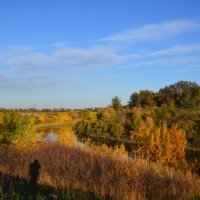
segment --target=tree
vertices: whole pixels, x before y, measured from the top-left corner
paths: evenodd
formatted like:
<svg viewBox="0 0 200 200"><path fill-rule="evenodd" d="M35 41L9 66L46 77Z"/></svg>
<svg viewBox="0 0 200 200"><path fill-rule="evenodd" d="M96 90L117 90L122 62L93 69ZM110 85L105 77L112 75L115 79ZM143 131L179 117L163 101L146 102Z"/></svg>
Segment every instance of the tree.
<svg viewBox="0 0 200 200"><path fill-rule="evenodd" d="M39 119L40 123L47 123L48 121L48 115L46 113L43 113L39 114Z"/></svg>
<svg viewBox="0 0 200 200"><path fill-rule="evenodd" d="M158 161L162 163L170 166L174 166L178 167L185 163L185 149L186 145L185 134L182 129L178 128L177 124L171 126L173 127L169 128L168 129L166 122L162 121L159 125L154 127L151 131L148 138L147 137L147 142L145 146L140 148L139 151L143 157L145 157L153 161L158 162Z"/></svg>
<svg viewBox="0 0 200 200"><path fill-rule="evenodd" d="M123 126L118 123L113 123L112 125L111 123L110 130L110 134L115 138L119 139L124 133L124 131L125 131Z"/></svg>
<svg viewBox="0 0 200 200"><path fill-rule="evenodd" d="M71 120L72 119L70 115L68 113L64 112L61 112L59 113L54 117L56 121L66 122Z"/></svg>
<svg viewBox="0 0 200 200"><path fill-rule="evenodd" d="M85 110L87 111L83 111L82 114L83 119L84 119L88 120L93 121L97 120L97 113L93 111Z"/></svg>
<svg viewBox="0 0 200 200"><path fill-rule="evenodd" d="M33 127L29 120L27 121L24 120L21 115L20 116L17 112L9 111L4 116L2 124L0 126L0 143L9 144L29 143L35 143L37 140L35 132Z"/></svg>
<svg viewBox="0 0 200 200"><path fill-rule="evenodd" d="M194 82L182 81L177 82L177 83L167 86L159 91L159 102L157 102L157 104L161 104L166 103L167 105L173 100L175 104L176 107L179 107L187 109L195 109L200 107L200 86Z"/></svg>
<svg viewBox="0 0 200 200"><path fill-rule="evenodd" d="M138 93L134 92L130 97L129 106L132 107L140 106L140 95Z"/></svg>
<svg viewBox="0 0 200 200"><path fill-rule="evenodd" d="M75 145L77 142L77 137L73 130L72 131L72 127L68 127L70 126L59 129L58 134L58 143L66 145Z"/></svg>
<svg viewBox="0 0 200 200"><path fill-rule="evenodd" d="M143 90L138 93L133 93L130 98L129 105L131 107L139 106L146 107L151 107L155 106L154 96L154 92L147 90Z"/></svg>
<svg viewBox="0 0 200 200"><path fill-rule="evenodd" d="M120 110L122 107L121 101L119 97L117 96L116 96L112 98L112 101L111 106L116 110Z"/></svg>

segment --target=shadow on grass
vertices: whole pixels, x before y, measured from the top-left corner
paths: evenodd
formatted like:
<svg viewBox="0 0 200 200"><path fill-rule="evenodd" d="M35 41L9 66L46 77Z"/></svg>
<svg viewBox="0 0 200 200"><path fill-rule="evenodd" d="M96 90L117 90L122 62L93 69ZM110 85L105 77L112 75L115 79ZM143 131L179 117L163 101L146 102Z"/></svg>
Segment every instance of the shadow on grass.
<svg viewBox="0 0 200 200"><path fill-rule="evenodd" d="M190 167L192 172L198 174L200 177L200 150L198 149L187 149L186 152L186 159Z"/></svg>
<svg viewBox="0 0 200 200"><path fill-rule="evenodd" d="M111 200L109 197L103 198L99 195L91 192L86 192L81 190L69 188L65 189L58 189L51 187L47 185L43 185L37 184L37 180L40 174L36 171L38 170L35 171L39 165L35 166L33 172L31 171L33 165L30 165L30 181L21 178L8 175L1 173L0 174L0 199L7 200L11 200L9 199L16 200L67 200L65 199L74 200L100 200L104 199ZM34 175L38 175L37 177L31 177L31 173L33 173Z"/></svg>
<svg viewBox="0 0 200 200"><path fill-rule="evenodd" d="M36 158L34 161L30 163L29 168L29 174L30 178L29 187L32 192L33 197L36 198L38 194L38 179L40 174L40 170L41 166L38 160Z"/></svg>

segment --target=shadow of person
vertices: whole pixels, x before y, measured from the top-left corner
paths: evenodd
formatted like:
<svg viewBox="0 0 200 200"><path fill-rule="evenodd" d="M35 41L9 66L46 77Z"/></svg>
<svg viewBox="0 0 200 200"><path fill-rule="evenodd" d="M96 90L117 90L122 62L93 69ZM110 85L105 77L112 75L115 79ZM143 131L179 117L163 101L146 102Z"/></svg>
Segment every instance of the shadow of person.
<svg viewBox="0 0 200 200"><path fill-rule="evenodd" d="M36 158L34 161L30 163L29 168L30 184L30 188L34 196L38 195L37 194L37 184L40 173L41 166L38 160Z"/></svg>

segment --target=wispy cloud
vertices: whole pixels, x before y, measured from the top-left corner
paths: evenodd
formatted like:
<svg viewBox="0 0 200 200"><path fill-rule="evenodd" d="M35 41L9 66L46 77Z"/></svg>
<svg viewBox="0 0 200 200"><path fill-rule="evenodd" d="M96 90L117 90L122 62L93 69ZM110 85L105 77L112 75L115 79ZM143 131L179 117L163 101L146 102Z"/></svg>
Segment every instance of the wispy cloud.
<svg viewBox="0 0 200 200"><path fill-rule="evenodd" d="M81 80L88 77L84 71L89 72L95 72L96 69L101 70L105 69L108 67L115 66L131 58L135 57L135 55L120 55L117 53L115 48L105 47L104 46L98 47L97 46L90 49L73 48L65 45L53 46L49 48L45 46L45 48L33 48L29 47L19 46L8 47L2 50L0 60L0 89L16 90L20 90L20 87L23 90L35 88L44 88L50 85L52 86L65 84L76 83L81 79ZM85 73L83 76L79 76L84 72ZM41 74L46 74L46 76L41 76ZM89 76L90 79L94 79L92 78Z"/></svg>
<svg viewBox="0 0 200 200"><path fill-rule="evenodd" d="M47 74L36 74L29 76L14 76L11 74L0 73L0 90L3 91L3 90L8 91L19 91L34 90L36 89L37 91L45 89L46 90L50 90L59 86L65 83L70 83L74 82L78 81L72 78L74 77L68 77L62 76L64 77L58 76L60 77L52 76L51 76Z"/></svg>
<svg viewBox="0 0 200 200"><path fill-rule="evenodd" d="M192 73L190 72L195 73L199 73L200 71L200 66L199 65L195 66L197 65L190 65L181 69L175 70L175 72L182 73Z"/></svg>
<svg viewBox="0 0 200 200"><path fill-rule="evenodd" d="M112 35L101 39L101 41L111 42L118 43L134 43L140 41L158 40L176 36L180 34L200 28L200 23L192 21L184 20L176 20L178 21L174 21L162 23L148 25L142 26L144 27L137 28L123 32Z"/></svg>
<svg viewBox="0 0 200 200"><path fill-rule="evenodd" d="M135 61L137 62L132 62L125 66L130 67L138 67L153 66L157 66L158 68L162 66L173 67L181 66L185 65L192 64L200 63L200 57L198 56L184 56L184 57L166 58L155 59L151 58L146 58L145 60Z"/></svg>
<svg viewBox="0 0 200 200"><path fill-rule="evenodd" d="M27 70L32 70L40 68L50 68L54 67L57 69L64 66L67 68L72 67L84 68L82 67L91 67L95 68L100 67L100 68L113 65L118 64L130 57L134 57L134 55L120 55L115 52L115 50L104 47L97 47L87 50L77 48L63 47L59 48L55 48L49 52L49 51L44 52L36 50L30 50L28 47L26 52L24 47L22 52L22 48L15 47L14 52L12 47L8 54L1 59L1 63L8 65L11 69L19 71ZM19 50L16 54L16 52L19 48Z"/></svg>
<svg viewBox="0 0 200 200"><path fill-rule="evenodd" d="M0 73L0 88L1 92L3 90L25 90L34 88L39 87L37 88L41 87L41 84L45 82L46 82L47 78L48 80L47 76L43 75L38 75L22 77L13 76L10 74Z"/></svg>
<svg viewBox="0 0 200 200"><path fill-rule="evenodd" d="M66 65L71 66L82 67L86 67L91 66L95 67L102 66L100 67L116 64L122 61L123 60L123 56L118 55L114 52L109 50L106 48L94 48L90 50L86 50L69 48L63 48L52 53L52 55L55 59L60 61L60 63Z"/></svg>
<svg viewBox="0 0 200 200"><path fill-rule="evenodd" d="M196 44L192 45L187 45L183 46L183 44L181 47L181 45L170 48L157 51L150 53L150 56L162 56L175 55L184 54L196 52L200 52L200 44Z"/></svg>
<svg viewBox="0 0 200 200"><path fill-rule="evenodd" d="M150 67L154 66L158 67L170 67L170 66L180 69L182 65L185 67L193 65L198 66L200 63L200 58L197 54L200 50L200 43L196 44L180 45L174 44L169 48L162 48L166 45L162 45L163 39L173 37L193 30L200 29L200 23L191 21L182 20L148 25L135 29L112 35L100 40L105 42L100 45L97 41L89 48L71 47L65 43L51 44L42 47L14 46L6 47L0 50L0 89L16 90L23 89L42 88L67 84L80 82L84 80L100 81L114 79L124 78L130 75L128 71L122 71L126 68L139 67ZM134 43L140 41L153 41L155 40L159 40L159 50L151 50L155 48L137 45L121 45L121 43L126 44Z"/></svg>
<svg viewBox="0 0 200 200"><path fill-rule="evenodd" d="M108 80L112 79L121 78L127 77L130 75L128 74L107 74L105 75L98 75L90 76L89 78L93 80Z"/></svg>

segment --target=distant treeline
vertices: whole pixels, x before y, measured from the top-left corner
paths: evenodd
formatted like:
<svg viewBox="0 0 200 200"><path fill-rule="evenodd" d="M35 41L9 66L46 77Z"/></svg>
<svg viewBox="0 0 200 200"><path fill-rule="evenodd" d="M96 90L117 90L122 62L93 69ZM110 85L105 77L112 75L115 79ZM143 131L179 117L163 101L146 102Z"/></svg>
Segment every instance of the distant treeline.
<svg viewBox="0 0 200 200"><path fill-rule="evenodd" d="M155 106L160 107L164 104L172 106L173 105L179 108L188 109L200 109L200 87L197 83L189 81L180 81L178 82L170 85L160 89L158 92L156 92L149 90L142 90L138 92L134 92L130 97L130 100L127 105L124 105L124 107L134 107L138 106L145 107L153 107ZM80 109L58 108L45 108L41 109L32 107L34 108L29 108L25 109L21 108L16 108L10 109L4 108L0 108L0 111L11 110L15 111L28 112L40 112L38 111L45 112L61 112L76 111L89 110L94 111L100 108L88 108ZM112 98L115 102L112 103L116 103L116 107L118 102L120 104L118 96L117 99Z"/></svg>
<svg viewBox="0 0 200 200"><path fill-rule="evenodd" d="M200 87L197 83L193 82L184 81L180 81L176 83L165 87L159 90L159 92L155 92L147 90L143 90L138 93L136 92L131 95L129 103L129 106L133 107L135 106L150 107L157 106L159 107L163 105L163 104L170 105L170 106L174 105L179 108L190 109L194 109L192 110L199 109L200 107Z"/></svg>

